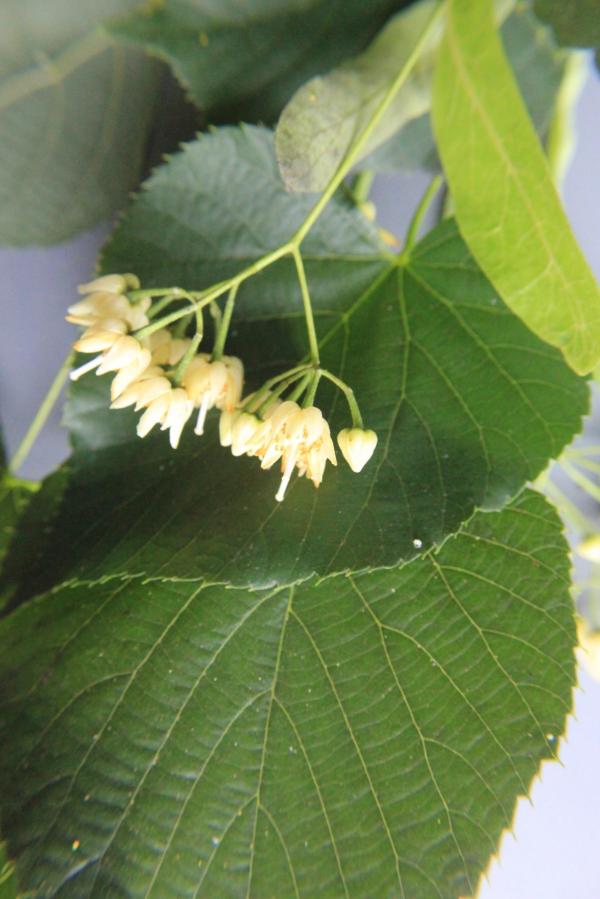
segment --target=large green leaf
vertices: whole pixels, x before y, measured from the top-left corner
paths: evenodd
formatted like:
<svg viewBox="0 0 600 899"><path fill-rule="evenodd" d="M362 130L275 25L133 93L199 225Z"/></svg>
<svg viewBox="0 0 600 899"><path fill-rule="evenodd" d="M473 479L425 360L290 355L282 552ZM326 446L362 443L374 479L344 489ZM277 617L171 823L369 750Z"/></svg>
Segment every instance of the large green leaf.
<svg viewBox="0 0 600 899"><path fill-rule="evenodd" d="M377 454L359 477L343 464L329 470L318 492L305 479L294 482L283 505L273 500L279 474L261 471L255 459L235 459L218 445L214 424L202 440L189 433L175 454L162 434L138 441L133 413L108 411L107 380L87 375L73 392L68 418L78 449L66 470L67 485L49 544L36 566L28 563L25 596L68 577L100 578L110 574L217 579L260 587L308 576L394 563L443 540L479 507L500 507L547 464L576 433L587 405L587 386L566 367L558 352L542 343L504 306L472 260L452 221L437 228L416 248L406 264L384 253L364 217L338 200L333 203L304 245L324 364L352 383L368 423L381 436ZM137 271L145 284L178 284L200 288L236 271L290 236L310 206L309 197L287 194L279 181L270 133L259 129L224 129L189 146L151 178L108 245L103 258L104 271ZM302 305L292 266L284 260L240 288L233 349L245 358L251 387L268 374L295 363L305 351ZM326 392L317 399L330 416L334 432L349 423L345 407ZM8 568L15 579L24 562L17 552Z"/></svg>
<svg viewBox="0 0 600 899"><path fill-rule="evenodd" d="M572 234L553 185L549 169L504 55L492 18L490 0L449 1L447 26L437 64L433 100L433 118L439 151L454 201L459 226L476 259L507 304L543 339L560 348L573 368L582 374L591 370L600 358L600 291Z"/></svg>
<svg viewBox="0 0 600 899"><path fill-rule="evenodd" d="M110 26L114 35L140 45L168 61L192 98L214 120L273 121L296 88L314 74L328 68L362 49L374 35L390 13L404 5L407 0L372 0L367 4L358 0L280 0L274 2L255 0L239 4L199 0L165 0L145 6L137 13Z"/></svg>
<svg viewBox="0 0 600 899"><path fill-rule="evenodd" d="M0 242L20 245L59 242L109 216L121 205L139 177L145 141L157 85L158 66L137 52L115 45L97 26L106 17L135 7L135 0L54 0L50 14L47 3L37 0L3 0L0 13Z"/></svg>
<svg viewBox="0 0 600 899"><path fill-rule="evenodd" d="M542 497L527 492L502 513L482 513L439 551L400 568L306 582L293 587L251 592L213 584L116 580L104 585L63 587L24 606L1 624L0 679L6 692L0 708L3 751L0 761L0 790L4 827L22 891L30 896L95 897L300 897L327 896L455 899L472 891L488 857L511 820L517 796L526 792L542 758L552 754L563 728L574 682L574 630L567 549L557 517Z"/></svg>

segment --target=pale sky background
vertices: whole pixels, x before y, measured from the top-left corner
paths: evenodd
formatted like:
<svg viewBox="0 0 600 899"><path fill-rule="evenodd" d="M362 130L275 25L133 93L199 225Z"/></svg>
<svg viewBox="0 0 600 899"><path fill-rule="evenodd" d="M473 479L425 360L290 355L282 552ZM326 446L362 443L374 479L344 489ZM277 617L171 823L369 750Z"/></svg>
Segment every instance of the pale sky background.
<svg viewBox="0 0 600 899"><path fill-rule="evenodd" d="M563 765L547 764L533 790L532 801L519 801L513 836L505 836L499 860L494 862L478 899L600 899L600 685L583 672L575 698L576 719L571 717L560 754ZM0 413L9 453L15 449L56 371L65 357L74 331L63 319L66 305L73 301L76 285L90 276L96 253L109 228L101 227L67 244L49 249L0 250L0 305L2 325L0 332ZM591 71L578 107L579 137L577 151L565 185L565 204L574 229L593 268L600 278L600 79L596 72ZM401 235L415 203L428 181L428 176L390 177L378 179L373 195L382 223ZM56 411L25 465L23 475L36 478L48 472L67 455L66 438L59 424L60 413Z"/></svg>

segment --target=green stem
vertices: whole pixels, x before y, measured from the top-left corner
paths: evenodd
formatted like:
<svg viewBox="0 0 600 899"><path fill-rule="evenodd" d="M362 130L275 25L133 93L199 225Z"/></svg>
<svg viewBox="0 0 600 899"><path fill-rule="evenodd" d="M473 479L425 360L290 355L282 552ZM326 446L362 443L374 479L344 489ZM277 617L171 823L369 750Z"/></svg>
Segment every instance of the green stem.
<svg viewBox="0 0 600 899"><path fill-rule="evenodd" d="M319 382L322 375L322 369L317 369L312 375L312 381L303 402L304 409L305 408L313 406L317 391Z"/></svg>
<svg viewBox="0 0 600 899"><path fill-rule="evenodd" d="M369 139L385 114L396 95L407 79L418 60L424 46L429 39L441 18L445 6L441 3L431 17L413 48L403 67L398 73L375 110L370 120L356 140L351 146L320 197L292 239L292 245L298 246L309 231L349 171L358 160Z"/></svg>
<svg viewBox="0 0 600 899"><path fill-rule="evenodd" d="M173 379L175 384L179 385L187 368L195 355L203 336L201 332L197 332L191 340L190 345L175 369L173 373Z"/></svg>
<svg viewBox="0 0 600 899"><path fill-rule="evenodd" d="M14 455L9 467L12 474L16 474L22 466L39 434L46 422L60 394L73 363L74 352L70 351L53 381L35 416Z"/></svg>
<svg viewBox="0 0 600 899"><path fill-rule="evenodd" d="M257 415L264 417L268 409L275 401L279 399L284 392L301 378L306 380L308 376L304 371L297 371L296 373L291 375L277 385L266 399L261 402L256 411Z"/></svg>
<svg viewBox="0 0 600 899"><path fill-rule="evenodd" d="M239 285L234 285L231 289L227 300L221 320L219 324L212 354L212 360L221 360L229 329L234 308Z"/></svg>
<svg viewBox="0 0 600 899"><path fill-rule="evenodd" d="M298 247L294 247L292 252L297 272L303 302L311 361L316 368L319 364L319 351L311 301L303 262L300 251Z"/></svg>
<svg viewBox="0 0 600 899"><path fill-rule="evenodd" d="M262 400L273 387L283 381L289 380L291 384L296 378L292 376L303 374L310 366L307 364L301 364L283 372L266 381L251 397L246 399L241 405L241 408L249 412L256 412L261 406Z"/></svg>
<svg viewBox="0 0 600 899"><path fill-rule="evenodd" d="M160 312L174 301L177 297L172 294L169 294L151 306L147 313L148 320L150 320L156 317Z"/></svg>
<svg viewBox="0 0 600 899"><path fill-rule="evenodd" d="M443 181L442 175L437 175L431 182L423 195L416 208L408 228L403 249L400 258L405 261L417 240L423 220L431 204Z"/></svg>
<svg viewBox="0 0 600 899"><path fill-rule="evenodd" d="M141 299L149 297L165 297L170 294L174 298L180 298L186 295L187 292L178 287L167 287L165 288L153 288L132 290L127 292L127 296L130 301L135 303Z"/></svg>
<svg viewBox="0 0 600 899"><path fill-rule="evenodd" d="M321 374L328 379L344 393L352 418L352 426L356 428L362 428L364 427L361 413L353 391L345 382L325 369L321 369Z"/></svg>
<svg viewBox="0 0 600 899"><path fill-rule="evenodd" d="M294 390L290 394L287 400L291 402L296 402L300 398L302 394L306 389L309 384L312 377L312 373L307 373L309 374L304 375Z"/></svg>
<svg viewBox="0 0 600 899"><path fill-rule="evenodd" d="M204 291L184 291L177 287L178 295L191 299L196 300L193 309L201 309L236 286L271 265L284 256L293 252L292 242L287 242L277 249L255 261L236 275ZM190 312L189 307L174 312L155 323L153 323L138 331L133 335L138 339L148 336L157 330L179 319Z"/></svg>

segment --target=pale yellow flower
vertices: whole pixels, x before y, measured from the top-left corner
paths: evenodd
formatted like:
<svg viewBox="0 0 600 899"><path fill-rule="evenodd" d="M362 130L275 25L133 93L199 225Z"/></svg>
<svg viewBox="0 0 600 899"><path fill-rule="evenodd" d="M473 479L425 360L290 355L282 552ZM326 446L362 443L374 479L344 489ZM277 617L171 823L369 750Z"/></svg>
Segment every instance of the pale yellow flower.
<svg viewBox="0 0 600 899"><path fill-rule="evenodd" d="M177 448L184 426L192 414L194 406L187 393L183 388L174 388L167 392L163 393L151 401L147 406L146 410L141 417L137 427L137 435L144 438L156 424L160 424L162 430L169 430L170 443L173 449Z"/></svg>
<svg viewBox="0 0 600 899"><path fill-rule="evenodd" d="M182 383L194 405L199 411L195 432L199 435L203 433L206 416L209 410L215 407L222 411L233 411L240 400L243 384L243 366L240 360L235 357L224 356L221 360L211 361L209 354L198 354L190 363L183 376Z"/></svg>
<svg viewBox="0 0 600 899"><path fill-rule="evenodd" d="M139 280L136 276L130 273L124 274L111 274L98 277L90 282L79 285L78 290L79 294L89 294L101 291L116 294L122 294L129 290L133 290L138 289L140 285Z"/></svg>
<svg viewBox="0 0 600 899"><path fill-rule="evenodd" d="M284 401L273 413L268 420L269 424L269 433L264 445L257 454L262 455L262 468L269 468L281 458L283 476L275 499L282 502L293 472L297 467L299 476L307 476L317 488L322 480L327 461L337 465L334 446L331 439L329 425L317 407L300 408L294 401Z"/></svg>
<svg viewBox="0 0 600 899"><path fill-rule="evenodd" d="M127 387L116 400L111 403L111 408L120 409L134 404L135 411L146 407L158 397L170 392L172 388L171 382L164 375L163 369L158 366L151 365L141 374L139 378Z"/></svg>

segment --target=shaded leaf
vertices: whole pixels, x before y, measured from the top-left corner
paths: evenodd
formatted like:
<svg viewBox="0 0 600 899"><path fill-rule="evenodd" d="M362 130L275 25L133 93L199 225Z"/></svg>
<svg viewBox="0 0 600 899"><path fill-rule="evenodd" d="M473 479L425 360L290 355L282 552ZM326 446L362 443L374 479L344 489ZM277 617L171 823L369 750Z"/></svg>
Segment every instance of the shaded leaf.
<svg viewBox="0 0 600 899"><path fill-rule="evenodd" d="M140 45L168 61L193 100L214 121L273 121L296 88L315 73L336 64L342 59L360 51L374 35L390 13L404 5L403 0L371 0L368 5L358 0L279 0L273 3L256 0L242 4L207 2L203 0L165 0L164 4L148 4L135 14L111 25L111 34Z"/></svg>
<svg viewBox="0 0 600 899"><path fill-rule="evenodd" d="M27 567L28 583L20 595L35 593L67 577L99 578L113 574L215 579L261 587L309 576L397 563L453 533L478 506L500 507L555 456L579 428L587 403L587 386L564 365L559 353L537 340L501 302L474 263L452 221L439 227L417 247L406 264L384 253L367 221L340 199L331 204L303 246L324 364L352 384L367 422L381 437L375 457L359 477L343 464L329 470L318 492L304 478L293 482L283 505L273 500L280 474L261 471L256 459L235 459L218 445L215 420L202 440L189 433L175 454L162 433L139 442L133 413L108 411L107 381L90 375L74 389L68 418L78 449L67 471L67 486L50 543L37 568ZM178 284L199 289L235 272L290 237L310 207L310 198L286 194L279 180L269 132L258 129L224 129L189 146L151 178L106 248L102 263L104 271L137 271L144 284ZM271 373L296 363L306 350L301 300L292 266L286 259L241 286L231 351L241 354L248 369L250 389ZM349 423L346 407L325 390L316 399L329 416L333 432Z"/></svg>
<svg viewBox="0 0 600 899"><path fill-rule="evenodd" d="M5 852L4 845L0 843L0 899L16 899L17 894L16 889L16 882L12 863L7 860Z"/></svg>
<svg viewBox="0 0 600 899"><path fill-rule="evenodd" d="M54 5L50 16L31 0L3 0L0 17L0 242L21 245L59 242L109 216L121 205L139 177L158 73L157 65L137 52L115 46L97 26L106 17L135 6L135 0L68 0Z"/></svg>
<svg viewBox="0 0 600 899"><path fill-rule="evenodd" d="M436 0L422 0L392 19L364 53L323 77L318 76L301 87L283 111L276 130L276 149L282 176L288 188L297 191L318 191L323 190L345 155L368 125L390 86L411 57L417 44L438 7ZM433 62L442 27L440 22L426 42L407 80L399 90L383 118L373 132L363 149L363 155L367 155L407 123L425 113L429 108Z"/></svg>
<svg viewBox="0 0 600 899"><path fill-rule="evenodd" d="M539 18L551 25L559 42L563 45L577 47L600 47L600 15L597 0L534 0L534 6L536 14Z"/></svg>
<svg viewBox="0 0 600 899"><path fill-rule="evenodd" d="M450 0L445 35L438 58L433 97L433 121L439 150L455 206L459 226L475 258L507 304L543 339L560 348L571 366L579 373L589 372L600 359L600 291L570 229L553 184L546 161L506 61L491 17L491 2L461 3Z"/></svg>
<svg viewBox="0 0 600 899"><path fill-rule="evenodd" d="M3 819L22 889L34 895L137 897L313 897L316 882L322 895L358 897L401 895L423 899L469 895L543 758L550 756L563 729L574 682L574 630L567 549L557 517L542 497L527 492L501 513L477 514L464 533L450 539L436 555L422 557L403 567L258 592L194 583L115 581L98 586L74 585L32 601L1 624L0 682L10 688L0 707L3 747L0 774Z"/></svg>

